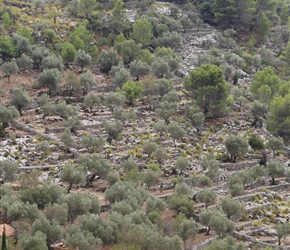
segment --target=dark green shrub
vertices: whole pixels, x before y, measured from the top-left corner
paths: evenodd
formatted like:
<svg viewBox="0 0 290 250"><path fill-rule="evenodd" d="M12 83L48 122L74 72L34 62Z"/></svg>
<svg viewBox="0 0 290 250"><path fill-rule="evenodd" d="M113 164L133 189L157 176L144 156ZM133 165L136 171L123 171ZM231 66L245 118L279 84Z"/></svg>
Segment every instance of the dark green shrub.
<svg viewBox="0 0 290 250"><path fill-rule="evenodd" d="M249 139L248 142L251 147L255 150L265 149L264 148L264 143L263 139L259 136L258 136L255 134L251 134Z"/></svg>

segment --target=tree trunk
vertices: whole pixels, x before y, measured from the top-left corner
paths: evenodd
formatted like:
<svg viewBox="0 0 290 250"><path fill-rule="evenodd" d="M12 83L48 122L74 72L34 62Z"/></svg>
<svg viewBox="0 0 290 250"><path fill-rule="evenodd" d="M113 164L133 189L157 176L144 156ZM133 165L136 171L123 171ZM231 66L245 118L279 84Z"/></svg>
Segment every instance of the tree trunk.
<svg viewBox="0 0 290 250"><path fill-rule="evenodd" d="M275 178L276 177L272 176L271 185L275 185Z"/></svg>
<svg viewBox="0 0 290 250"><path fill-rule="evenodd" d="M51 243L47 243L48 250L53 250L53 249L50 244Z"/></svg>
<svg viewBox="0 0 290 250"><path fill-rule="evenodd" d="M69 220L70 224L74 224L73 223L74 220L72 216L69 216Z"/></svg>
<svg viewBox="0 0 290 250"><path fill-rule="evenodd" d="M87 182L85 187L87 188L91 185L97 174L98 173L96 173L92 174L89 178L88 176Z"/></svg>
<svg viewBox="0 0 290 250"><path fill-rule="evenodd" d="M69 185L67 189L67 193L69 194L72 188L72 185L74 184L70 183L69 184Z"/></svg>
<svg viewBox="0 0 290 250"><path fill-rule="evenodd" d="M233 157L233 161L231 162L236 163L236 158L238 157L234 156Z"/></svg>
<svg viewBox="0 0 290 250"><path fill-rule="evenodd" d="M206 102L204 102L204 113L207 114L208 112L208 107Z"/></svg>
<svg viewBox="0 0 290 250"><path fill-rule="evenodd" d="M209 235L211 229L209 225L206 233L206 235Z"/></svg>

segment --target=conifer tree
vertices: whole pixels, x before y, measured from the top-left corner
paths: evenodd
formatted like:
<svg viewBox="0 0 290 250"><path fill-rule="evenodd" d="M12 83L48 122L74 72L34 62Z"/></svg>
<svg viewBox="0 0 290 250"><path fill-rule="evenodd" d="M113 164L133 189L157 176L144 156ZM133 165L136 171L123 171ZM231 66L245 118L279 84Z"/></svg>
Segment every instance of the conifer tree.
<svg viewBox="0 0 290 250"><path fill-rule="evenodd" d="M2 239L1 250L8 250L6 239L6 236L5 225L3 231L2 235Z"/></svg>

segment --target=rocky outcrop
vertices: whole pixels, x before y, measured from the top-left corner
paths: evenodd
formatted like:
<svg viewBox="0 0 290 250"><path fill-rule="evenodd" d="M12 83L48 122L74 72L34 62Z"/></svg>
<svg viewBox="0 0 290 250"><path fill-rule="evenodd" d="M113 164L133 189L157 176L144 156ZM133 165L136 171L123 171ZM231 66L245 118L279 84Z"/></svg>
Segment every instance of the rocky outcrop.
<svg viewBox="0 0 290 250"><path fill-rule="evenodd" d="M182 60L180 70L179 68L178 74L179 76L183 76L188 75L189 71L195 69L195 67L193 64L193 58L199 54L200 53L205 51L209 49L207 45L205 44L211 44L215 43L215 39L217 34L217 32L214 28L207 24L199 24L201 25L197 25L192 29L185 30L185 31L182 36L183 38L183 45L179 53Z"/></svg>

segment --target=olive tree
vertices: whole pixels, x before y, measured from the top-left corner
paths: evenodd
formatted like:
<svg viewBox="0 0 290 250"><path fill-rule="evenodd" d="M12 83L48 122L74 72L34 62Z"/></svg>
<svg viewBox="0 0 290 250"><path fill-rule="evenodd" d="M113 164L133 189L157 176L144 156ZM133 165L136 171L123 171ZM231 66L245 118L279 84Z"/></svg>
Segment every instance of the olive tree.
<svg viewBox="0 0 290 250"><path fill-rule="evenodd" d="M182 182L182 180L180 177L179 180L176 180L181 182L177 183L174 189L174 193L178 194L179 195L186 195L190 196L191 193L191 189L190 188L186 183Z"/></svg>
<svg viewBox="0 0 290 250"><path fill-rule="evenodd" d="M197 232L197 225L195 221L191 218L192 219L186 219L182 221L178 228L178 235L180 236L184 243L184 250L186 250L186 240L190 237L194 236Z"/></svg>
<svg viewBox="0 0 290 250"><path fill-rule="evenodd" d="M285 223L281 224L279 221L275 226L275 228L274 228L276 232L276 234L278 238L278 243L279 247L281 245L281 241L284 236L285 238L285 236L290 234L290 225L289 223Z"/></svg>
<svg viewBox="0 0 290 250"><path fill-rule="evenodd" d="M143 152L148 155L149 159L150 157L150 155L156 150L158 146L155 142L151 141L146 141L143 145Z"/></svg>
<svg viewBox="0 0 290 250"><path fill-rule="evenodd" d="M161 169L153 170L149 168L150 169L145 170L142 174L142 178L145 184L147 185L147 189L149 190L150 186L154 185L157 181L160 176L161 176L161 171L159 170Z"/></svg>
<svg viewBox="0 0 290 250"><path fill-rule="evenodd" d="M38 78L38 82L40 87L47 87L48 89L48 94L50 95L55 93L58 89L58 82L59 84L62 80L62 77L60 71L57 69L46 69L40 74Z"/></svg>
<svg viewBox="0 0 290 250"><path fill-rule="evenodd" d="M181 47L180 46L182 45L182 38L180 34L178 32L174 31L172 32L169 31L165 32L155 40L155 44L160 47L168 47L172 49L176 49Z"/></svg>
<svg viewBox="0 0 290 250"><path fill-rule="evenodd" d="M23 53L22 55L21 53L21 57L17 58L17 63L19 68L23 70L31 70L33 67L33 62L32 58Z"/></svg>
<svg viewBox="0 0 290 250"><path fill-rule="evenodd" d="M153 125L154 130L158 133L160 137L164 135L168 130L168 127L166 123L164 123L166 122L162 120L158 122Z"/></svg>
<svg viewBox="0 0 290 250"><path fill-rule="evenodd" d="M232 216L236 216L240 217L242 214L244 210L243 206L239 201L234 199L230 197L225 197L227 198L222 199L221 206L223 210L226 214L229 220Z"/></svg>
<svg viewBox="0 0 290 250"><path fill-rule="evenodd" d="M38 15L38 11L39 9L43 11L45 10L46 4L44 0L33 0L33 4L35 8L35 12L36 16Z"/></svg>
<svg viewBox="0 0 290 250"><path fill-rule="evenodd" d="M18 34L14 33L12 35L12 39L13 43L17 48L19 55L25 53L25 54L29 54L33 51L32 50L29 39Z"/></svg>
<svg viewBox="0 0 290 250"><path fill-rule="evenodd" d="M157 148L152 154L153 158L157 160L156 161L160 164L161 164L166 160L167 160L169 156L168 155L166 151L166 148L162 146L158 147Z"/></svg>
<svg viewBox="0 0 290 250"><path fill-rule="evenodd" d="M135 41L131 39L129 40L125 40L122 42L116 44L115 46L119 54L121 54L125 65L127 65L132 61L137 58L138 55L140 54L142 45L140 44L135 43Z"/></svg>
<svg viewBox="0 0 290 250"><path fill-rule="evenodd" d="M73 116L69 118L68 119L63 121L62 124L64 126L68 128L69 128L69 130L73 133L75 133L82 125L82 123L77 116Z"/></svg>
<svg viewBox="0 0 290 250"><path fill-rule="evenodd" d="M166 94L170 92L172 90L173 90L174 85L172 81L165 78L162 78L157 80L158 92L161 98Z"/></svg>
<svg viewBox="0 0 290 250"><path fill-rule="evenodd" d="M53 220L52 223L43 215L42 215L34 221L31 226L31 228L32 234L33 234L39 231L43 233L46 237L46 242L49 250L51 244L55 243L59 240L61 239L62 235L61 227L57 221Z"/></svg>
<svg viewBox="0 0 290 250"><path fill-rule="evenodd" d="M74 249L91 250L97 250L101 249L102 241L98 238L97 238L90 232L86 230L82 229L78 226L74 225L70 225L70 226L66 228L64 235L64 239L66 246L67 246Z"/></svg>
<svg viewBox="0 0 290 250"><path fill-rule="evenodd" d="M217 193L215 191L208 189L206 189L202 191L197 194L197 197L199 201L205 203L205 204L206 210L210 204L211 205L215 203L217 198Z"/></svg>
<svg viewBox="0 0 290 250"><path fill-rule="evenodd" d="M90 194L79 192L74 192L76 193L71 193L66 195L63 199L64 204L66 204L68 208L68 215L70 223L72 224L75 219L79 216L90 212L91 213L96 214L100 212L100 206L98 198L95 196L91 196Z"/></svg>
<svg viewBox="0 0 290 250"><path fill-rule="evenodd" d="M68 212L67 206L62 204L58 204L57 203L53 204L48 204L45 208L45 209L44 213L47 219L48 219L52 224L54 220L61 224L62 225L66 224L68 216L67 212Z"/></svg>
<svg viewBox="0 0 290 250"><path fill-rule="evenodd" d="M48 56L50 53L50 51L48 49L41 46L35 46L33 49L32 54L32 56L31 54L33 60L34 66L35 68L39 69L41 65L41 63L44 57Z"/></svg>
<svg viewBox="0 0 290 250"><path fill-rule="evenodd" d="M14 87L12 90L12 96L13 94L11 101L10 99L10 104L16 107L16 108L21 116L22 116L22 110L30 105L32 101L32 99L29 94L25 91L23 87Z"/></svg>
<svg viewBox="0 0 290 250"><path fill-rule="evenodd" d="M196 128L198 134L199 132L200 134L200 130L202 126L203 125L205 120L205 116L203 112L201 112L199 107L195 105L191 104L193 105L186 105L185 108L184 113L186 117L190 120L195 128Z"/></svg>
<svg viewBox="0 0 290 250"><path fill-rule="evenodd" d="M55 107L54 111L56 115L58 115L62 118L66 120L68 120L69 117L76 116L78 111L78 107L70 104L67 104L66 101L62 100L60 100L55 106Z"/></svg>
<svg viewBox="0 0 290 250"><path fill-rule="evenodd" d="M269 161L266 166L269 174L270 177L271 175L271 184L274 185L276 184L275 179L276 178L281 177L285 175L285 167L279 162L273 161Z"/></svg>
<svg viewBox="0 0 290 250"><path fill-rule="evenodd" d="M14 162L12 162L8 160L1 160L0 163L0 184L4 184L6 182L14 181L17 177L17 173L19 169L19 165Z"/></svg>
<svg viewBox="0 0 290 250"><path fill-rule="evenodd" d="M121 93L117 92L110 92L104 96L104 104L113 112L116 107L122 107L124 105L126 97Z"/></svg>
<svg viewBox="0 0 290 250"><path fill-rule="evenodd" d="M19 70L18 66L15 60L11 60L10 62L6 62L2 64L2 67L1 67L4 74L7 78L8 79L8 83L10 83L10 78L12 74L18 74Z"/></svg>
<svg viewBox="0 0 290 250"><path fill-rule="evenodd" d="M123 86L124 84L125 83L131 80L130 74L129 74L128 70L123 67L114 72L114 76L112 80L112 84L113 83L115 87L119 88Z"/></svg>
<svg viewBox="0 0 290 250"><path fill-rule="evenodd" d="M173 103L178 103L180 99L179 100L179 96L178 94L175 90L171 90L171 91L165 94L161 99L162 102L166 102L165 101Z"/></svg>
<svg viewBox="0 0 290 250"><path fill-rule="evenodd" d="M233 197L242 195L244 192L244 186L240 183L233 183L235 184L231 184L229 187L229 191L230 193Z"/></svg>
<svg viewBox="0 0 290 250"><path fill-rule="evenodd" d="M127 182L118 181L108 189L106 190L105 195L106 200L107 200L112 203L118 202L123 200L127 200L134 197L137 201L137 203L141 206L149 195L149 193L142 188L140 187L134 187L131 183Z"/></svg>
<svg viewBox="0 0 290 250"><path fill-rule="evenodd" d="M65 78L65 83L64 87L67 92L69 96L72 96L74 92L79 90L81 89L81 85L79 76L75 73L71 71L70 70Z"/></svg>
<svg viewBox="0 0 290 250"><path fill-rule="evenodd" d="M223 239L214 240L209 246L204 249L207 250L221 250L225 249L238 250L245 250L248 248L242 243L238 243L236 239L231 236L229 236ZM267 248L268 247L264 248L269 250L272 249L271 247Z"/></svg>
<svg viewBox="0 0 290 250"><path fill-rule="evenodd" d="M228 153L230 156L232 162L236 162L237 158L239 157L243 157L248 151L248 147L249 147L248 143L245 139L238 135L230 135L225 139L224 144Z"/></svg>
<svg viewBox="0 0 290 250"><path fill-rule="evenodd" d="M179 140L183 138L185 134L185 130L177 123L175 122L171 122L168 126L168 131L173 140L174 144L175 147L176 145L176 140Z"/></svg>
<svg viewBox="0 0 290 250"><path fill-rule="evenodd" d="M260 118L265 116L268 112L268 105L259 101L255 100L250 110L254 118L254 120L253 125L261 127L262 124L260 124L261 120Z"/></svg>
<svg viewBox="0 0 290 250"><path fill-rule="evenodd" d="M124 170L126 172L131 171L133 169L137 168L138 166L136 162L130 157L124 161L121 166Z"/></svg>
<svg viewBox="0 0 290 250"><path fill-rule="evenodd" d="M140 61L136 60L135 60L130 63L130 72L131 76L136 77L136 80L139 81L139 78L149 73L151 69L151 67L145 62Z"/></svg>
<svg viewBox="0 0 290 250"><path fill-rule="evenodd" d="M50 69L58 69L59 71L63 71L63 60L61 56L58 56L52 53L42 59L40 68L43 70Z"/></svg>
<svg viewBox="0 0 290 250"><path fill-rule="evenodd" d="M168 205L168 208L172 209L179 212L183 213L188 216L192 216L194 213L194 202L188 198L188 195L180 195L176 193L175 193L169 197L168 198L166 201Z"/></svg>
<svg viewBox="0 0 290 250"><path fill-rule="evenodd" d="M133 109L127 110L122 109L124 108L115 108L113 112L112 111L112 116L115 120L119 120L124 123L129 122L129 121L134 119L136 118L136 114Z"/></svg>
<svg viewBox="0 0 290 250"><path fill-rule="evenodd" d="M284 146L284 142L282 138L279 138L273 137L269 139L266 145L269 148L273 151L273 155L275 158L276 151L283 148Z"/></svg>
<svg viewBox="0 0 290 250"><path fill-rule="evenodd" d="M93 184L92 183L98 174L101 178L105 178L108 174L110 172L111 168L110 164L104 159L95 153L91 154L86 154L81 156L77 159L77 163L81 165L83 167L85 175L86 175L86 187L88 187Z"/></svg>
<svg viewBox="0 0 290 250"><path fill-rule="evenodd" d="M175 115L177 111L177 107L178 107L176 102L171 102L165 101L160 103L160 107L157 109L156 110L157 115L165 120L166 123L169 124L170 120L171 117Z"/></svg>
<svg viewBox="0 0 290 250"><path fill-rule="evenodd" d="M210 225L211 219L215 217L215 216L219 217L223 217L224 216L222 211L220 210L222 209L212 208L208 208L210 209L203 210L199 215L199 220L200 222L208 227L206 234L208 235L209 234L211 229Z"/></svg>
<svg viewBox="0 0 290 250"><path fill-rule="evenodd" d="M88 91L90 87L91 87L96 85L96 81L94 76L91 72L91 71L88 70L87 72L81 74L80 77L80 82L82 89L83 87L84 93Z"/></svg>
<svg viewBox="0 0 290 250"><path fill-rule="evenodd" d="M99 55L97 60L97 64L99 65L101 71L105 73L107 73L111 70L112 66L117 66L121 60L121 58L118 54L114 49L109 49L111 50L102 50Z"/></svg>
<svg viewBox="0 0 290 250"><path fill-rule="evenodd" d="M170 72L169 66L167 62L162 58L156 58L152 64L151 66L152 70L152 71L157 77L162 78L168 76Z"/></svg>
<svg viewBox="0 0 290 250"><path fill-rule="evenodd" d="M99 107L101 103L101 99L100 98L97 94L93 92L89 92L84 98L84 103L85 107L89 109L90 113L94 107Z"/></svg>
<svg viewBox="0 0 290 250"><path fill-rule="evenodd" d="M166 209L166 203L161 199L157 198L153 196L149 196L146 200L146 212L148 213L152 211L157 211L155 212L161 213L165 211Z"/></svg>
<svg viewBox="0 0 290 250"><path fill-rule="evenodd" d="M117 121L113 123L109 123L105 121L103 123L104 128L108 135L108 140L111 141L113 139L118 139L118 138L124 127L122 122L118 120Z"/></svg>
<svg viewBox="0 0 290 250"><path fill-rule="evenodd" d="M81 67L81 71L83 72L83 68L90 65L92 61L92 59L90 55L85 52L86 51L79 49L81 50L78 50L74 59L74 64L80 67Z"/></svg>
<svg viewBox="0 0 290 250"><path fill-rule="evenodd" d="M68 152L69 147L74 144L74 137L73 139L72 134L70 128L66 128L62 134L61 134L60 138L61 142L65 145L65 152Z"/></svg>
<svg viewBox="0 0 290 250"><path fill-rule="evenodd" d="M201 176L200 178L199 176L198 183L199 185L204 188L206 186L210 187L212 186L212 182L210 178L207 176Z"/></svg>
<svg viewBox="0 0 290 250"><path fill-rule="evenodd" d="M234 231L235 227L235 223L232 221L223 216L213 216L210 221L209 224L209 225L216 233L219 237L221 239L222 239L229 234L230 234Z"/></svg>
<svg viewBox="0 0 290 250"><path fill-rule="evenodd" d="M180 156L176 161L176 167L180 170L180 174L182 174L182 170L183 171L187 169L188 166L189 168L190 163L188 159L186 157Z"/></svg>
<svg viewBox="0 0 290 250"><path fill-rule="evenodd" d="M78 168L75 166L71 164L66 164L63 168L60 173L60 177L62 182L65 182L69 184L67 188L68 193L70 193L71 188L72 190L73 185L78 185L85 184L85 181L86 177L84 173L82 168Z"/></svg>
<svg viewBox="0 0 290 250"><path fill-rule="evenodd" d="M81 139L81 143L83 147L87 148L88 152L93 153L97 152L102 150L105 143L104 139L101 137L98 138L94 136L93 135L88 133L89 134L84 134Z"/></svg>
<svg viewBox="0 0 290 250"><path fill-rule="evenodd" d="M40 231L38 231L33 234L34 235L24 234L20 234L19 237L19 244L23 249L24 250L48 250L47 244L46 241L46 235Z"/></svg>
<svg viewBox="0 0 290 250"><path fill-rule="evenodd" d="M19 112L17 110L14 106L9 106L7 107L1 104L0 105L0 123L2 123L0 126L0 136L4 136L5 129L8 125L10 123L14 124L15 122L15 120L13 120L19 116Z"/></svg>

